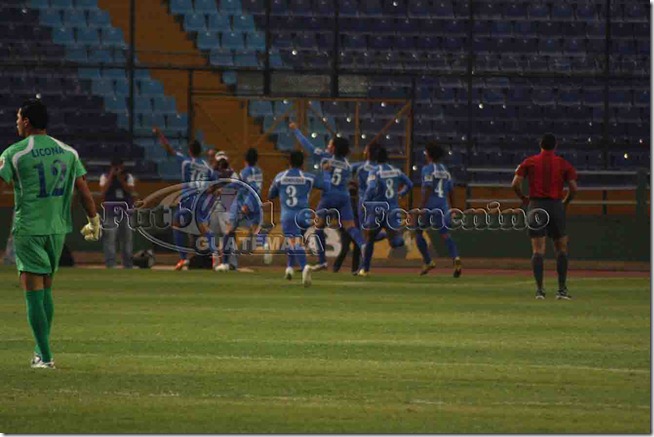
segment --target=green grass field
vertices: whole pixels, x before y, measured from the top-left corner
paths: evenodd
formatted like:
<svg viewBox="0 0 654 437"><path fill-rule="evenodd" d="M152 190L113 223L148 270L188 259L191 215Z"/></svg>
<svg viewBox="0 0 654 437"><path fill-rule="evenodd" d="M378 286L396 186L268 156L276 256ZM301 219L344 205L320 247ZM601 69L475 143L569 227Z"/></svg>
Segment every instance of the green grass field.
<svg viewBox="0 0 654 437"><path fill-rule="evenodd" d="M458 280L440 276L382 275L358 281L347 274L315 273L313 288L303 289L297 279L291 284L278 273L224 274L209 272L61 270L54 289L56 308L52 342L58 370L30 370L32 341L25 314L25 303L13 269L0 269L3 294L0 303L0 369L2 393L0 400L0 432L15 433L432 433L650 433L650 293L648 278L571 278L572 302L554 300L554 280L548 275L548 300L535 301L530 277L465 276Z"/></svg>

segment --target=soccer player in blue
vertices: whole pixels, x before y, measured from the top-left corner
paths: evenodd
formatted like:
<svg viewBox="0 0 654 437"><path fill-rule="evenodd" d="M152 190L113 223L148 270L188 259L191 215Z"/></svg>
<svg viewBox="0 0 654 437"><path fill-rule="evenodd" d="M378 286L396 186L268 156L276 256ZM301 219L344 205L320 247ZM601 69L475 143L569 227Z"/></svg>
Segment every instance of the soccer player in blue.
<svg viewBox="0 0 654 437"><path fill-rule="evenodd" d="M313 188L321 189L325 186L321 175L316 176L302 171L304 156L301 151L293 151L290 156L290 169L277 174L270 187L268 198L271 200L279 197L281 208L281 221L282 229L287 245L287 265L285 277L290 280L293 276L293 267L296 263L302 270L302 281L305 288L311 284L311 266L307 265L305 248L303 242L303 234L311 226L313 219L313 214L309 207L309 196Z"/></svg>
<svg viewBox="0 0 654 437"><path fill-rule="evenodd" d="M366 234L366 241L362 266L358 276L368 277L376 237L382 227L386 229L390 246L394 248L403 246L402 230L403 226L399 203L399 199L407 194L413 186L412 181L401 171L388 163L388 155L386 149L379 146L373 153L373 159L379 164L370 171L367 182L367 187L364 195L362 224Z"/></svg>
<svg viewBox="0 0 654 437"><path fill-rule="evenodd" d="M439 232L445 243L450 256L453 260L454 270L453 276L458 279L462 272L462 266L456 245L449 233L448 227L451 221L451 214L450 209L453 204L454 196L454 187L452 178L446 167L441 162L444 152L437 143L431 142L425 146L425 154L428 164L423 167L421 175L422 187L421 208L430 210L420 218L416 217L417 223L415 234L416 244L423 258L424 263L419 275L425 275L436 266L429 253L428 247L419 222L425 224L434 221L442 223L433 223L439 227Z"/></svg>
<svg viewBox="0 0 654 437"><path fill-rule="evenodd" d="M356 226L348 188L348 184L352 174L352 168L346 157L349 152L349 143L345 138L335 137L330 140L326 150L316 148L301 132L295 123L290 123L289 127L306 151L319 157L322 169L329 180L316 212L318 217L316 229L316 234L319 240L319 261L313 270L322 270L328 268L324 251L325 245L325 237L324 228L329 210L334 210L338 211L341 226L345 228L357 246L362 249L364 242L360 229Z"/></svg>
<svg viewBox="0 0 654 437"><path fill-rule="evenodd" d="M258 158L258 151L254 148L249 148L245 155L245 168L240 172L239 179L249 187L241 185L238 189L235 200L231 203L229 219L223 239L222 253L223 258L221 264L215 267L215 271L222 272L231 270L228 261L229 257L234 255L233 250L236 244L235 239L235 233L241 223L248 228L250 235L258 233L261 222L262 222L261 193L263 182L263 171L257 166ZM235 187L236 183L230 185Z"/></svg>
<svg viewBox="0 0 654 437"><path fill-rule="evenodd" d="M201 145L196 139L188 144L188 157L173 148L165 136L158 128L154 127L153 132L169 156L175 157L181 166L181 178L185 186L182 190L180 203L173 219L173 234L175 246L180 249L185 247L186 233L179 230L190 225L190 220L197 219L200 230L207 238L210 245L214 238L208 227L208 218L202 217L199 211L201 209L200 200L203 196L197 196L206 189L209 181L215 180L215 174L208 162L201 157L202 151ZM181 270L189 264L186 251L179 250L180 259L176 265L174 270ZM207 226L202 224L206 218Z"/></svg>

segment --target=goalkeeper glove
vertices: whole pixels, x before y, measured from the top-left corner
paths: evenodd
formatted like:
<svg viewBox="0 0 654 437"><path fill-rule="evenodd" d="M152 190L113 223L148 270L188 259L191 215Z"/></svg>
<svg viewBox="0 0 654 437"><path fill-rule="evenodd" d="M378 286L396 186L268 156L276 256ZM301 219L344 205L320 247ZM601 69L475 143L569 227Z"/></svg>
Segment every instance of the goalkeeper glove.
<svg viewBox="0 0 654 437"><path fill-rule="evenodd" d="M97 214L91 218L87 217L88 223L81 229L81 233L86 241L97 241L100 239L102 232L100 221L99 214Z"/></svg>

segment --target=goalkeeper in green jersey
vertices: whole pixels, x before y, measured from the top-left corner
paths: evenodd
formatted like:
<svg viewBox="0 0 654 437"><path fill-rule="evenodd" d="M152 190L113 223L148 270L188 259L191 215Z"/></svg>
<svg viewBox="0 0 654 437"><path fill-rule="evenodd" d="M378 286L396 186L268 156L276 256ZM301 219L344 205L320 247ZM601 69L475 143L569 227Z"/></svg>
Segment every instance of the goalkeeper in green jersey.
<svg viewBox="0 0 654 437"><path fill-rule="evenodd" d="M35 354L31 364L32 368L55 368L49 342L54 310L52 294L53 275L57 270L66 234L72 231L71 204L73 189L77 189L88 218L88 224L83 227L82 233L87 241L97 241L101 234L100 218L85 179L86 171L73 148L47 135L46 130L48 116L46 106L39 100L32 99L25 102L18 110L16 124L19 136L25 139L8 147L0 156L0 192L6 184L14 184L15 217L12 228L16 257L16 263L22 287L25 291L28 320L36 341Z"/></svg>

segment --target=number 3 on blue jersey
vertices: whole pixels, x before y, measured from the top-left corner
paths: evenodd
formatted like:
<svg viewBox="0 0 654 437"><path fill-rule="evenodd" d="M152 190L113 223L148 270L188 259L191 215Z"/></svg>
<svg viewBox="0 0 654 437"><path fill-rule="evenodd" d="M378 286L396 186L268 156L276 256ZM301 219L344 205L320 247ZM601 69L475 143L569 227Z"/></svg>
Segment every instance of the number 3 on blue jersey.
<svg viewBox="0 0 654 437"><path fill-rule="evenodd" d="M297 188L293 185L288 185L285 190L287 197L286 202L285 202L287 206L291 208L296 206L298 202L297 195Z"/></svg>

